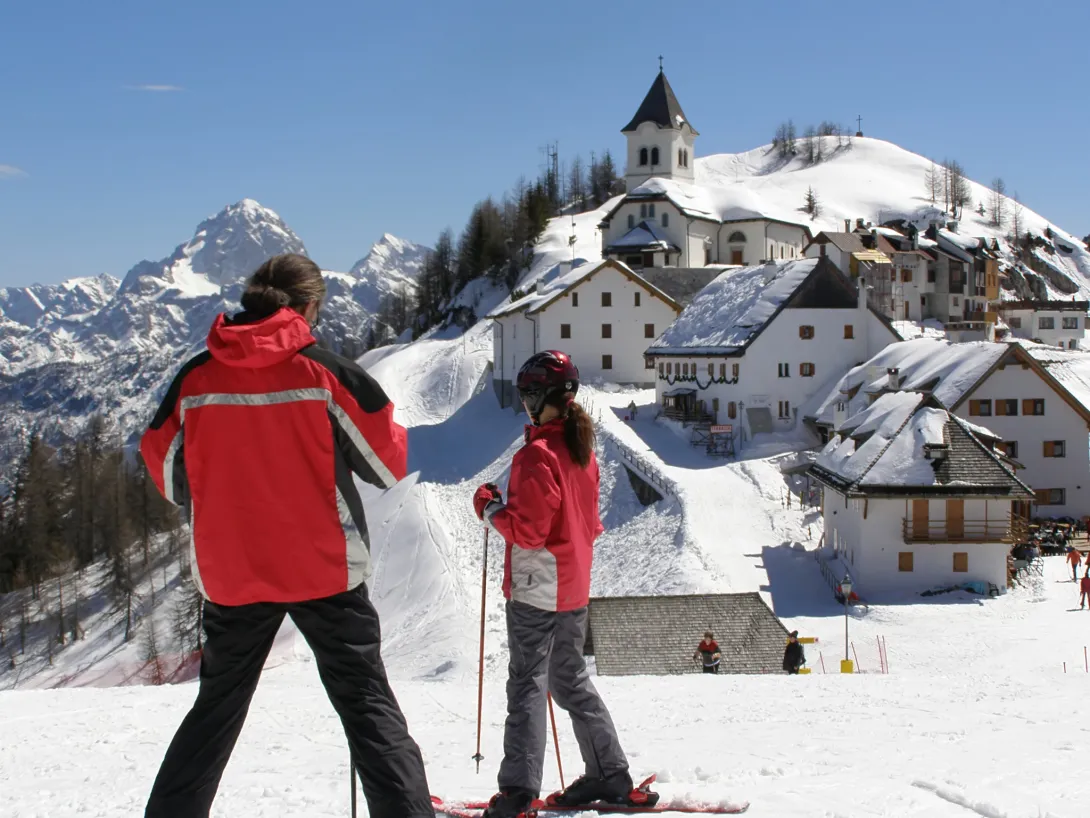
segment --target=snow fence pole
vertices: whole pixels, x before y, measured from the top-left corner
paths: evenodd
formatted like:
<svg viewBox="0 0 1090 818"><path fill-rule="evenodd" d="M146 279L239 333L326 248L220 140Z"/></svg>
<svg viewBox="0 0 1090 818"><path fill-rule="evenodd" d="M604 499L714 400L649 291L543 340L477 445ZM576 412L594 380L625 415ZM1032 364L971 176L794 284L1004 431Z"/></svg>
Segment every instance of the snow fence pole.
<svg viewBox="0 0 1090 818"><path fill-rule="evenodd" d="M858 670L855 672L861 673L862 671L859 662L855 647L854 646L854 641L852 640L851 645L852 652L855 659L855 666Z"/></svg>
<svg viewBox="0 0 1090 818"><path fill-rule="evenodd" d="M823 659L823 655L820 651L819 653L819 657L821 664L823 674L826 674L826 671Z"/></svg>
<svg viewBox="0 0 1090 818"><path fill-rule="evenodd" d="M484 532L484 545L482 565L482 591L480 627L478 697L476 752L472 759L476 762L476 771L479 775L480 762L484 759L480 750L481 740L482 710L483 704L483 667L484 661L485 627L487 580L487 554L489 535L489 530L486 525Z"/></svg>
<svg viewBox="0 0 1090 818"><path fill-rule="evenodd" d="M561 790L566 789L563 773L559 742L555 719L555 715L551 693L547 693L547 703L554 741L555 750L561 787Z"/></svg>
<svg viewBox="0 0 1090 818"><path fill-rule="evenodd" d="M885 673L888 674L888 651L884 634L882 637L882 651L885 664Z"/></svg>
<svg viewBox="0 0 1090 818"><path fill-rule="evenodd" d="M882 650L880 637L876 636L876 640L879 654L880 664L880 672L885 674L884 660L882 656Z"/></svg>

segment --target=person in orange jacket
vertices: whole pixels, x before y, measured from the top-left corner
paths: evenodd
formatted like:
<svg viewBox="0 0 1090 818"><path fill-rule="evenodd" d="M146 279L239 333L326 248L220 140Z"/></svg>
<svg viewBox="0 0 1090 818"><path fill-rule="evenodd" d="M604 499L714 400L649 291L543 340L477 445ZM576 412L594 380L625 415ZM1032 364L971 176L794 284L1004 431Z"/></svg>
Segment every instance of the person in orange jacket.
<svg viewBox="0 0 1090 818"><path fill-rule="evenodd" d="M1089 567L1080 582L1080 609L1082 609L1087 602L1090 602L1090 567Z"/></svg>
<svg viewBox="0 0 1090 818"><path fill-rule="evenodd" d="M1079 551L1073 548L1069 548L1067 559L1071 566L1073 582L1078 579L1077 572L1082 562L1081 555Z"/></svg>

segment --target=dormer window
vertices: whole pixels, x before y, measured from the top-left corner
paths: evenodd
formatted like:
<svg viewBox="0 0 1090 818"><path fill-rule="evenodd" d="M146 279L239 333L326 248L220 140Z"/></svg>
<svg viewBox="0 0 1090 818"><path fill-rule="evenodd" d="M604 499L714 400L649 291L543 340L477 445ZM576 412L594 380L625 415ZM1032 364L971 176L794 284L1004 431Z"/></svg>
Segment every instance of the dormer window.
<svg viewBox="0 0 1090 818"><path fill-rule="evenodd" d="M630 213L628 216L628 228L631 229L635 227L635 214Z"/></svg>
<svg viewBox="0 0 1090 818"><path fill-rule="evenodd" d="M639 149L639 166L646 166L648 163L648 149L645 147Z"/></svg>
<svg viewBox="0 0 1090 818"><path fill-rule="evenodd" d="M660 155L658 147L652 147L650 159L652 167L660 163Z"/></svg>

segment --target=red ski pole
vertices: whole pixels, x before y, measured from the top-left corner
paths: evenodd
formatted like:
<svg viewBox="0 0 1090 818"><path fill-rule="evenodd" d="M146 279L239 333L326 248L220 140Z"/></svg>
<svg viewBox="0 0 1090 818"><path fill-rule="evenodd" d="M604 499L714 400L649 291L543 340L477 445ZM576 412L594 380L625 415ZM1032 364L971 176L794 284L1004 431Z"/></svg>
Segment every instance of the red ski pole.
<svg viewBox="0 0 1090 818"><path fill-rule="evenodd" d="M489 534L489 530L486 525L484 532L484 547L482 567L482 593L480 627L479 665L477 727L476 752L472 759L476 762L476 771L479 775L480 762L484 759L481 753L481 735L483 700L483 680L485 637L486 597L487 587L487 553Z"/></svg>
<svg viewBox="0 0 1090 818"><path fill-rule="evenodd" d="M552 698L550 693L547 693L547 700L549 715L553 733L557 764L561 787L561 790L566 789L564 780L560 750Z"/></svg>

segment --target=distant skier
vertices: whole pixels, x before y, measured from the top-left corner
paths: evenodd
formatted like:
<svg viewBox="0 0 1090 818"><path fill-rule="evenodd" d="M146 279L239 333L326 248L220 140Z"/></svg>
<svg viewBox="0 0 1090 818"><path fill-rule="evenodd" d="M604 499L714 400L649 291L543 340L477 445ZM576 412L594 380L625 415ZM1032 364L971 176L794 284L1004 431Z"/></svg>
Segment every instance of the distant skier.
<svg viewBox="0 0 1090 818"><path fill-rule="evenodd" d="M206 636L196 700L167 750L146 807L146 818L207 818L222 775L241 730L264 663L285 615L290 616L313 650L320 678L343 724L373 818L434 816L422 759L388 682L381 656L379 620L364 583L371 571L363 506L353 483L353 473L377 487L388 488L406 474L406 431L393 420L393 406L378 384L356 364L318 347L312 334L326 289L319 267L302 255L287 254L270 258L253 273L241 298L243 313L215 318L204 352L183 365L140 444L151 477L167 499L188 509L192 528L193 578L205 599L203 621Z"/></svg>
<svg viewBox="0 0 1090 818"><path fill-rule="evenodd" d="M716 674L718 673L721 656L718 645L711 631L706 631L693 656L695 662L698 658L702 661L703 673L708 674Z"/></svg>
<svg viewBox="0 0 1090 818"><path fill-rule="evenodd" d="M1090 567L1088 567L1086 572L1080 582L1080 609L1082 609L1086 603L1090 602Z"/></svg>
<svg viewBox="0 0 1090 818"><path fill-rule="evenodd" d="M1077 572L1082 562L1081 553L1076 549L1072 547L1069 547L1067 557L1067 559L1071 566L1073 582L1078 579Z"/></svg>
<svg viewBox="0 0 1090 818"><path fill-rule="evenodd" d="M582 805L598 800L627 802L633 789L627 761L608 710L593 685L583 657L594 541L603 530L598 514L599 470L594 451L593 421L575 400L580 374L567 353L548 350L528 358L516 376L521 402L534 424L526 427L525 444L513 457L506 504L494 484L481 485L472 499L476 513L504 538L506 550L503 585L510 656L503 760L498 773L498 791L482 818L512 818L528 810L540 794L546 742L546 689L570 716L585 766L585 774L549 800L558 805Z"/></svg>
<svg viewBox="0 0 1090 818"><path fill-rule="evenodd" d="M789 640L786 647L783 659L783 670L789 674L793 675L798 674L800 669L805 663L805 656L803 646L798 640L798 631L792 631L789 635Z"/></svg>
<svg viewBox="0 0 1090 818"><path fill-rule="evenodd" d="M637 416L638 408L633 399L628 406L629 417L633 422Z"/></svg>

